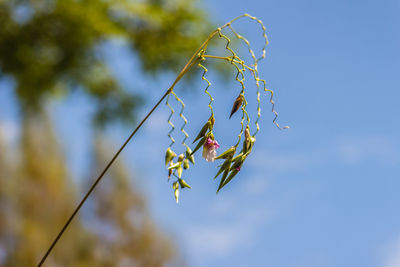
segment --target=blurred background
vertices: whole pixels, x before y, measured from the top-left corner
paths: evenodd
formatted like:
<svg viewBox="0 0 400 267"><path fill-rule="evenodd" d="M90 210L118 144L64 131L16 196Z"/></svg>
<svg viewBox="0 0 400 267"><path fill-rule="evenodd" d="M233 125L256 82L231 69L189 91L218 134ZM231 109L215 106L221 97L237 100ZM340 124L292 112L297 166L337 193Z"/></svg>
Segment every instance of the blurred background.
<svg viewBox="0 0 400 267"><path fill-rule="evenodd" d="M162 105L152 116L109 171L55 248L45 266L281 266L294 267L367 266L400 267L400 261L400 141L399 106L400 90L400 1L316 1L163 0L87 0L0 0L0 266L35 266L94 179L144 115L170 85L178 72L207 35L216 27L243 13L249 13L263 20L270 41L266 59L259 64L260 74L274 92L280 125L290 125L291 129L280 132L273 124L267 95L263 96L261 127L253 152L236 178L216 195L218 183L213 179L218 163L207 163L198 155L195 164L184 175L191 186L192 190L182 190L179 205L175 202L164 164L164 153L169 143L168 108ZM228 120L231 106L240 89L234 69L211 62L207 62L216 115L215 135L223 151L233 143L239 127L240 115ZM187 130L192 140L209 116L208 101L199 70L193 72L177 86L176 91L186 104ZM248 37L258 54L263 42L259 26L245 20L237 24L237 30ZM233 43L241 55L246 53L245 47ZM183 122L175 115L175 126ZM215 42L213 50L224 44ZM183 137L176 132L177 141Z"/></svg>

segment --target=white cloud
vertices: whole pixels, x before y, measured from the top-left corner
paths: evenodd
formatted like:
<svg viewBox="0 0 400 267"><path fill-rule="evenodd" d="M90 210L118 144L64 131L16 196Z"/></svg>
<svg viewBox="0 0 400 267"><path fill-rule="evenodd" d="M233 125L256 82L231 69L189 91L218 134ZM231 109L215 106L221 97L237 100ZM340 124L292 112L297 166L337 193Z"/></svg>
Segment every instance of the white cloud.
<svg viewBox="0 0 400 267"><path fill-rule="evenodd" d="M384 137L378 136L358 136L354 137L339 138L337 144L337 152L339 159L345 163L350 164L355 164L371 158L382 164L393 164L399 161L399 158L394 147L394 144L388 139Z"/></svg>
<svg viewBox="0 0 400 267"><path fill-rule="evenodd" d="M387 252L385 256L386 256L382 265L382 267L399 267L400 265L400 238L392 244L388 249L386 249Z"/></svg>
<svg viewBox="0 0 400 267"><path fill-rule="evenodd" d="M216 225L195 225L187 226L185 230L185 235L186 241L189 247L188 251L195 251L195 257L198 257L201 262L203 255L219 257L224 257L233 253L238 249L251 245L260 227L262 227L271 216L271 212L267 211L268 210L253 207L251 210L245 210L237 205L234 207L236 210L241 209L239 217L227 220Z"/></svg>
<svg viewBox="0 0 400 267"><path fill-rule="evenodd" d="M262 168L271 172L283 172L304 169L316 163L319 163L323 160L318 153L306 151L302 152L284 152L272 151L268 152L262 151L257 151L249 158L248 163L251 167L256 168Z"/></svg>
<svg viewBox="0 0 400 267"><path fill-rule="evenodd" d="M249 195L254 195L252 196L259 195L265 193L268 187L270 179L270 175L255 175L257 176L246 177L246 179L243 179L241 187L244 192Z"/></svg>
<svg viewBox="0 0 400 267"><path fill-rule="evenodd" d="M349 136L339 137L327 144L301 150L281 152L282 151L262 151L258 150L249 158L248 163L251 167L260 169L261 168L273 174L303 170L325 164L329 164L332 161L338 163L354 165L362 162L366 160L372 159L379 164L388 165L397 164L400 160L400 156L396 148L396 144L386 137L382 136Z"/></svg>
<svg viewBox="0 0 400 267"><path fill-rule="evenodd" d="M213 255L222 257L227 255L231 253L236 247L240 246L242 242L245 242L246 238L246 234L242 230L239 225L221 226L200 227L202 226L193 227L187 232L186 236L188 239L189 246L193 248L188 251L195 251L200 254Z"/></svg>

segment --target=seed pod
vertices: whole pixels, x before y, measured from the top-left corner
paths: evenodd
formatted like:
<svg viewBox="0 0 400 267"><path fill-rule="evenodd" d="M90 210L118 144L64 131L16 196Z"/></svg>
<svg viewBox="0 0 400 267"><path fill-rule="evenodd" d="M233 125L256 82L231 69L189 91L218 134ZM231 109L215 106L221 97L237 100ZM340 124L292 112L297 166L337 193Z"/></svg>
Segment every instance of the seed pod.
<svg viewBox="0 0 400 267"><path fill-rule="evenodd" d="M191 190L191 186L189 184L188 185L186 181L182 179L178 179L180 185L182 189L185 188L190 188Z"/></svg>
<svg viewBox="0 0 400 267"><path fill-rule="evenodd" d="M166 166L167 166L169 162L173 160L176 156L176 153L172 151L170 147L169 146L166 152L165 158L165 162Z"/></svg>
<svg viewBox="0 0 400 267"><path fill-rule="evenodd" d="M188 160L189 158L189 161L193 164L195 164L195 160L193 155L192 154L192 150L188 147L187 146L186 154L187 155L185 155Z"/></svg>
<svg viewBox="0 0 400 267"><path fill-rule="evenodd" d="M255 137L250 137L250 142L249 149L247 153L248 154L251 152L253 147L256 140Z"/></svg>
<svg viewBox="0 0 400 267"><path fill-rule="evenodd" d="M176 162L178 163L175 163L171 165L170 166L169 168L168 166L168 170L177 169L181 164L181 162Z"/></svg>
<svg viewBox="0 0 400 267"><path fill-rule="evenodd" d="M236 99L233 105L229 119L230 118L231 118L234 113L237 112L238 109L242 106L243 100L243 96L241 93Z"/></svg>
<svg viewBox="0 0 400 267"><path fill-rule="evenodd" d="M168 169L168 179L169 181L172 174L173 170L174 169ZM170 161L170 167L174 164L172 163L174 162Z"/></svg>
<svg viewBox="0 0 400 267"><path fill-rule="evenodd" d="M179 188L179 186L178 181L175 181L172 185L173 189L175 189Z"/></svg>
<svg viewBox="0 0 400 267"><path fill-rule="evenodd" d="M176 168L179 179L180 178L181 178L183 170L182 165L181 167L181 163L177 169Z"/></svg>
<svg viewBox="0 0 400 267"><path fill-rule="evenodd" d="M187 159L186 158L183 162L183 167L185 170L189 168L189 160Z"/></svg>
<svg viewBox="0 0 400 267"><path fill-rule="evenodd" d="M210 132L212 130L215 123L215 119L213 115L211 115L209 119L210 124L209 127Z"/></svg>
<svg viewBox="0 0 400 267"><path fill-rule="evenodd" d="M250 139L251 139L249 127L247 126L246 125L245 134L245 138L243 142L243 153L247 153L250 148Z"/></svg>
<svg viewBox="0 0 400 267"><path fill-rule="evenodd" d="M174 194L176 201L177 204L179 201L179 184L177 180L176 182L174 182L172 186L174 190Z"/></svg>
<svg viewBox="0 0 400 267"><path fill-rule="evenodd" d="M182 162L184 159L184 154L180 154L178 158L178 162Z"/></svg>

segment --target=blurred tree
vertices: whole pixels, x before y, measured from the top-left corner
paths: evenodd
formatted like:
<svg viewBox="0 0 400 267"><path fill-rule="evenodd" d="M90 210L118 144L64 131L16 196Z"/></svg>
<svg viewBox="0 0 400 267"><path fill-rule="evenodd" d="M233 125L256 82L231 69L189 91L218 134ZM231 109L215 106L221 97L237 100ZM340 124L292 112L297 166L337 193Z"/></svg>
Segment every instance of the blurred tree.
<svg viewBox="0 0 400 267"><path fill-rule="evenodd" d="M99 253L106 264L103 266L145 266L152 267L161 266L176 253L169 244L168 240L162 237L155 227L148 214L145 201L137 194L132 194L131 186L127 177L127 171L121 164L117 163L110 171L108 176L94 193L93 199L95 203L95 216L102 223L98 226L97 230L101 245ZM109 159L108 154L110 147L104 138L98 138L95 147L95 161L97 169L105 165ZM174 262L173 266L179 266L178 262Z"/></svg>
<svg viewBox="0 0 400 267"><path fill-rule="evenodd" d="M5 148L0 151L0 266L35 266L43 253L43 249L48 246L77 202L75 184L69 179L64 159L60 151L48 120L42 117L30 118L24 121L19 151L12 157L4 158ZM97 208L92 216L81 216L63 237L62 241L48 259L47 266L164 266L176 258L176 254L169 240L157 230L148 213L143 197L133 190L128 181L128 177L121 163L118 169L113 168L106 183L102 184L92 202ZM96 148L95 164L101 164L104 158L99 146Z"/></svg>
<svg viewBox="0 0 400 267"><path fill-rule="evenodd" d="M92 99L96 108L95 119L100 125L118 119L130 121L141 99L139 95L122 87L113 75L98 48L111 39L123 39L139 57L143 71L156 75L160 72L180 69L212 28L203 11L196 6L196 0L8 0L0 0L0 80L4 75L15 79L15 91L21 113L21 137L18 149L12 154L0 141L0 266L34 266L39 260L77 203L76 194L77 185L69 178L66 164L52 131L50 120L43 115L47 100L60 95L67 95L75 91L81 91ZM90 201L95 208L74 220L73 224L46 262L48 266L162 266L169 262L178 267L176 252L169 241L157 230L148 213L143 199L129 184L126 173L121 166L118 170L110 169L109 179L105 179ZM98 142L94 154L95 167L102 164L105 158Z"/></svg>
<svg viewBox="0 0 400 267"><path fill-rule="evenodd" d="M67 94L74 90L80 89L92 98L97 104L96 121L102 123L117 119L128 120L132 118L134 108L138 105L140 99L137 95L122 88L109 70L97 48L106 41L115 38L123 38L140 57L143 70L154 74L166 70L176 70L182 67L184 63L210 31L211 25L205 18L204 12L196 6L195 0L72 0L0 0L0 75L11 75L16 81L16 91L23 111L37 111L41 106L42 100L60 93Z"/></svg>

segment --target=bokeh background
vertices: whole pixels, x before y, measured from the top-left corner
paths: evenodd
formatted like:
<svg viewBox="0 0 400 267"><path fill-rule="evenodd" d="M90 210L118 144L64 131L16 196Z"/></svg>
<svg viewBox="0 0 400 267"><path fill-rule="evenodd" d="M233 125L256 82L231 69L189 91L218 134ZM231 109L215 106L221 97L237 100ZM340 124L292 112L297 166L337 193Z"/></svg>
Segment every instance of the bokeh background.
<svg viewBox="0 0 400 267"><path fill-rule="evenodd" d="M198 156L196 164L185 175L193 190L182 190L179 204L175 203L164 165L164 154L168 143L168 109L162 105L151 117L112 168L50 256L46 266L316 266L367 266L400 267L400 261L400 166L399 88L400 84L400 1L239 1L235 0L205 1L77 1L71 0L33 1L0 1L0 266L31 266L36 264L95 177L142 117L168 87L189 56L212 29L243 13L250 13L264 21L270 42L265 60L259 64L260 74L274 91L280 125L290 125L290 130L280 131L273 124L267 94L263 99L261 127L254 150L237 177L219 193L215 194L218 183L213 180L217 164L207 163ZM228 119L232 102L240 89L233 79L233 69L209 64L216 114L215 136L223 149L229 147L239 127L239 116ZM204 83L196 71L175 89L186 103L187 131L193 137L208 117L207 96L203 94ZM259 26L242 22L237 28L259 49L262 43ZM237 46L238 51L245 53L244 47Z"/></svg>

